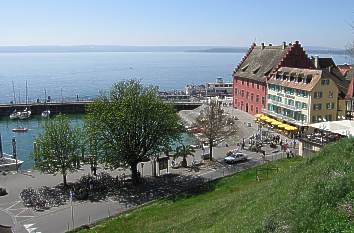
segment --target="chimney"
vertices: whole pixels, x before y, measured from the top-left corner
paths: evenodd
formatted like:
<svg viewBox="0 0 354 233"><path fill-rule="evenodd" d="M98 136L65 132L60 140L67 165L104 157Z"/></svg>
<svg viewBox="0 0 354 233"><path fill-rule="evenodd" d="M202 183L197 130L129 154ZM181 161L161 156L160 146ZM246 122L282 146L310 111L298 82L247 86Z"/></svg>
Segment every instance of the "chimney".
<svg viewBox="0 0 354 233"><path fill-rule="evenodd" d="M315 56L314 57L314 65L316 69L320 69L319 60L319 56L317 55Z"/></svg>
<svg viewBox="0 0 354 233"><path fill-rule="evenodd" d="M269 46L272 46L271 42L270 44L269 42Z"/></svg>
<svg viewBox="0 0 354 233"><path fill-rule="evenodd" d="M283 50L285 50L286 46L286 42L283 42L282 47Z"/></svg>
<svg viewBox="0 0 354 233"><path fill-rule="evenodd" d="M261 43L261 49L264 49L265 47L264 43Z"/></svg>

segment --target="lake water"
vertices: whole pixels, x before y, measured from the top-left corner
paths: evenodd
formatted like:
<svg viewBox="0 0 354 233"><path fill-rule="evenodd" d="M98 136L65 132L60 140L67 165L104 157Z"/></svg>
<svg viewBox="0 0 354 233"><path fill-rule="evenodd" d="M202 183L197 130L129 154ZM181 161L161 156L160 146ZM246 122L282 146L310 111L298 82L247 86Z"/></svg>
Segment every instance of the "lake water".
<svg viewBox="0 0 354 233"><path fill-rule="evenodd" d="M24 102L25 98L25 83L28 82L28 100L44 99L44 88L53 100L62 98L74 99L78 93L80 98L92 98L98 95L100 91L109 89L114 82L133 78L142 80L143 84L158 85L162 90L183 89L186 84L201 84L214 81L218 77L223 77L225 81L231 81L231 73L245 53L206 53L172 52L124 52L100 53L0 53L0 103L8 103L13 100L12 81L14 82L16 98ZM41 132L42 119L35 117L27 121L16 122L6 119L0 120L0 131L2 135L4 152L11 153L11 137L16 136L19 159L26 160L22 168L30 168L32 163L29 158L35 137ZM31 129L26 133L18 133L14 134L11 130L19 125ZM336 54L333 58L337 64L342 64L348 61L347 57ZM71 116L74 125L82 125L82 116ZM319 54L321 58L331 56L327 54Z"/></svg>

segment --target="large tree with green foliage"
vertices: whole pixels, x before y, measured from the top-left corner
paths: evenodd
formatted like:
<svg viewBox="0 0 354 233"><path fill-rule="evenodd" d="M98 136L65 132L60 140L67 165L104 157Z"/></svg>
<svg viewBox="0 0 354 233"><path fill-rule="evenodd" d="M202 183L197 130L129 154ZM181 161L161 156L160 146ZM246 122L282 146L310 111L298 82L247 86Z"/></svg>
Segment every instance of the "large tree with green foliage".
<svg viewBox="0 0 354 233"><path fill-rule="evenodd" d="M134 182L138 182L139 176L137 169L137 164L150 158L163 151L165 147L180 136L180 127L178 115L171 105L165 103L157 96L158 90L156 87L144 87L139 81L133 80L123 81L114 84L109 93L102 95L91 104L88 110L88 114L86 120L87 125L96 136L98 149L97 152L103 163L113 168L117 168L123 166L129 166L132 173L132 178Z"/></svg>
<svg viewBox="0 0 354 233"><path fill-rule="evenodd" d="M40 135L36 138L36 146L33 155L35 163L35 168L42 172L46 172L54 174L60 173L63 177L64 186L67 185L66 177L69 171L75 171L77 168L77 162L79 158L82 134L80 129L71 126L69 118L61 114L45 122L44 127L44 133Z"/></svg>
<svg viewBox="0 0 354 233"><path fill-rule="evenodd" d="M207 106L203 109L198 117L197 116L196 123L197 127L202 129L202 137L209 143L209 147L210 161L212 158L213 146L231 136L236 134L238 129L234 121L234 119L227 114L225 114L223 109L220 103L215 99L211 99Z"/></svg>

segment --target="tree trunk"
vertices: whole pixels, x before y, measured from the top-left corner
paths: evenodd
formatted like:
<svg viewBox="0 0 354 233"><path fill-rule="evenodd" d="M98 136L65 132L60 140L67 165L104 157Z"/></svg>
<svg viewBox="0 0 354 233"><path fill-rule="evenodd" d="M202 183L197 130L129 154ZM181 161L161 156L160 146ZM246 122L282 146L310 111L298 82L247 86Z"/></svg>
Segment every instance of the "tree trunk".
<svg viewBox="0 0 354 233"><path fill-rule="evenodd" d="M213 140L209 140L209 153L210 161L214 160L213 159L212 154L213 143Z"/></svg>
<svg viewBox="0 0 354 233"><path fill-rule="evenodd" d="M62 174L63 178L63 181L64 187L67 187L67 184L66 173L64 173Z"/></svg>
<svg viewBox="0 0 354 233"><path fill-rule="evenodd" d="M138 184L140 180L140 175L138 173L137 167L137 163L132 163L131 165L130 163L131 171L132 176L131 174L131 176L133 184Z"/></svg>
<svg viewBox="0 0 354 233"><path fill-rule="evenodd" d="M186 156L183 156L182 165L181 163L182 167L187 167L187 163Z"/></svg>

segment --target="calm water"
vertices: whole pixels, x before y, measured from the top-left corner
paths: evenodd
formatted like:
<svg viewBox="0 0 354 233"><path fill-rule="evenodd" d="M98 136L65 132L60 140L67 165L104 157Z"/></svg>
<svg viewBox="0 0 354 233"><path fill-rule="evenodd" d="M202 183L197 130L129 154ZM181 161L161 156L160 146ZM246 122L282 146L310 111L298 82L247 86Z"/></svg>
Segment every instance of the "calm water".
<svg viewBox="0 0 354 233"><path fill-rule="evenodd" d="M22 168L25 169L32 168L33 162L30 156L33 150L33 143L35 139L39 134L43 132L43 125L46 121L40 117L32 117L31 119L22 121L7 120L3 119L0 122L0 131L2 136L3 150L5 153L12 154L12 146L11 141L14 136L16 138L17 154L19 159L24 161ZM69 115L71 122L74 127L82 127L84 122L84 115ZM187 134L182 134L182 143L195 144L196 140L191 135ZM30 128L26 133L16 133L12 132L12 129L19 126Z"/></svg>
<svg viewBox="0 0 354 233"><path fill-rule="evenodd" d="M232 71L244 55L243 53L198 53L176 52L118 52L116 53L0 53L0 103L7 103L13 100L12 81L14 82L16 98L24 102L25 98L25 82L28 81L28 96L30 100L44 99L44 88L53 99L70 98L75 98L77 94L82 98L91 98L97 96L100 90L107 90L114 82L132 78L141 79L144 84L159 85L161 90L178 89L183 89L186 84L199 84L213 81L218 77L222 77L227 81L231 80ZM4 152L11 153L11 139L15 134L17 141L19 159L25 160L24 168L30 168L32 163L28 158L32 150L33 139L41 132L42 119L35 117L27 121L20 121L0 120L0 130L3 140ZM11 129L20 125L31 129L26 133L12 133ZM332 56L337 64L348 62L346 56ZM71 116L74 125L82 126L82 116ZM322 57L328 57L328 54L318 54Z"/></svg>

